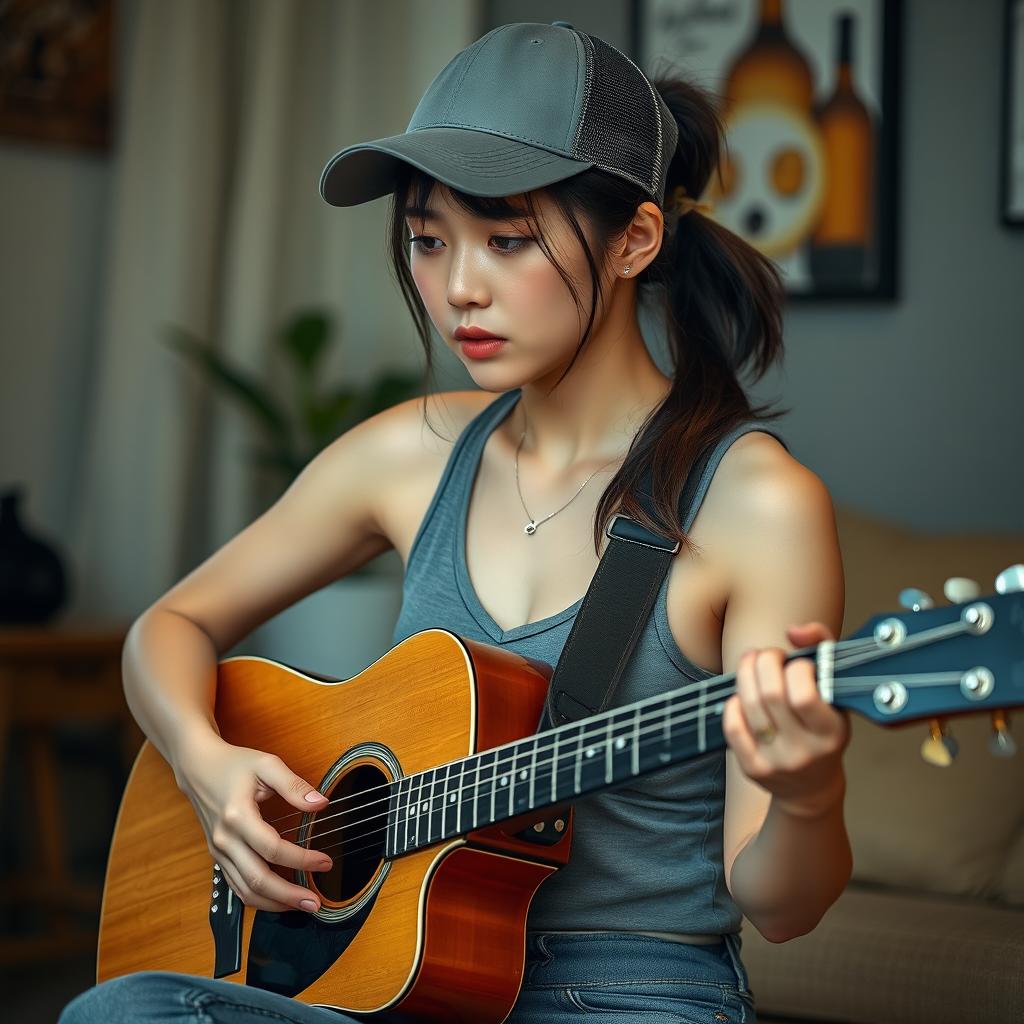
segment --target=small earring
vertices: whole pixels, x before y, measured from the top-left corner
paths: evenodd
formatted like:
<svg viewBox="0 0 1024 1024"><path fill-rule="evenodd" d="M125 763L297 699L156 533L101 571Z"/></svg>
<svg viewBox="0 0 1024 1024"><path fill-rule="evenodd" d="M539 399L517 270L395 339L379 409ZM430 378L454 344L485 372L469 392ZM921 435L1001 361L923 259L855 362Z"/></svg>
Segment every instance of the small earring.
<svg viewBox="0 0 1024 1024"><path fill-rule="evenodd" d="M624 272L625 274L629 274L631 270L631 265L626 265L628 266L624 267Z"/></svg>

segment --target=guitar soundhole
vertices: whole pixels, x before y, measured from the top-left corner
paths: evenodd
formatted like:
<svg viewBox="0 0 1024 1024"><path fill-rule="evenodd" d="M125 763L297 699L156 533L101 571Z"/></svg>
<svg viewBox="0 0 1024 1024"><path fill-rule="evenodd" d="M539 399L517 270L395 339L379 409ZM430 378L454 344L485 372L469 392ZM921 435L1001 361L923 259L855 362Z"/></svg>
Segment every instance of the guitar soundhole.
<svg viewBox="0 0 1024 1024"><path fill-rule="evenodd" d="M375 764L357 764L324 793L332 803L313 820L309 848L326 852L334 862L330 871L317 873L312 878L324 899L341 905L357 896L373 878L384 859L386 809L387 777Z"/></svg>

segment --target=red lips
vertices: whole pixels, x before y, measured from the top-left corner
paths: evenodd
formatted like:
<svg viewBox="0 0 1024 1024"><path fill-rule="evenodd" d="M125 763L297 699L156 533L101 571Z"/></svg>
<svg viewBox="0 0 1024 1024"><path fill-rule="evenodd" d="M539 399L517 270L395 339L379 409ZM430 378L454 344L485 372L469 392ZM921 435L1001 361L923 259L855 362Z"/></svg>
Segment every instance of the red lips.
<svg viewBox="0 0 1024 1024"><path fill-rule="evenodd" d="M460 325L453 333L453 337L457 340L485 340L489 339L500 340L508 340L477 326L464 326Z"/></svg>

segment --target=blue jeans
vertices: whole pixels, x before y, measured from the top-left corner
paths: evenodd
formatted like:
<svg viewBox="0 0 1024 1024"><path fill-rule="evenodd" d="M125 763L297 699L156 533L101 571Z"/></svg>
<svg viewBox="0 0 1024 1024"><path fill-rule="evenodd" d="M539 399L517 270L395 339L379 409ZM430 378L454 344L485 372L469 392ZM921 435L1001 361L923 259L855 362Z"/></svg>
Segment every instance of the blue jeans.
<svg viewBox="0 0 1024 1024"><path fill-rule="evenodd" d="M739 936L727 935L719 945L695 945L624 933L563 934L534 932L527 934L525 980L507 1024L565 1024L595 1013L608 1024L756 1024L752 997L739 953ZM107 981L84 992L65 1007L57 1024L230 1024L282 1022L286 1024L338 1024L359 1019L249 986L170 972L138 972ZM386 1023L386 1014L372 1019Z"/></svg>

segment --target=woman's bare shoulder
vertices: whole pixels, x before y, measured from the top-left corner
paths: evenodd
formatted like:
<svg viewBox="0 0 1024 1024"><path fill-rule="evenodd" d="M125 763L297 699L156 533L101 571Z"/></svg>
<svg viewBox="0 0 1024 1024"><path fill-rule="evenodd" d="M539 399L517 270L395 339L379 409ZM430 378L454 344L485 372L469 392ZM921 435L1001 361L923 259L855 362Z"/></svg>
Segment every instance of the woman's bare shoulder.
<svg viewBox="0 0 1024 1024"><path fill-rule="evenodd" d="M768 516L788 518L819 514L823 507L831 507L831 501L825 485L815 473L793 456L777 438L763 431L750 431L733 442L724 454L708 488L704 504L711 513L706 517L735 536L746 534L753 520Z"/></svg>
<svg viewBox="0 0 1024 1024"><path fill-rule="evenodd" d="M383 451L394 457L393 467L402 474L419 464L424 457L439 457L445 460L458 437L473 418L497 398L495 394L477 389L436 392L401 402L375 417L375 433Z"/></svg>
<svg viewBox="0 0 1024 1024"><path fill-rule="evenodd" d="M494 393L474 389L433 393L424 400L422 396L400 403L378 416L374 429L377 435L373 448L381 464L377 469L378 484L375 495L376 519L393 546L404 560L441 478L455 442L472 419L497 398Z"/></svg>
<svg viewBox="0 0 1024 1024"><path fill-rule="evenodd" d="M752 563L768 566L770 554L796 566L799 552L833 568L838 564L838 539L833 500L827 486L813 470L799 461L774 437L761 431L744 434L727 450L711 482L701 512L705 514L705 528L710 542L728 567L733 580L749 576Z"/></svg>

